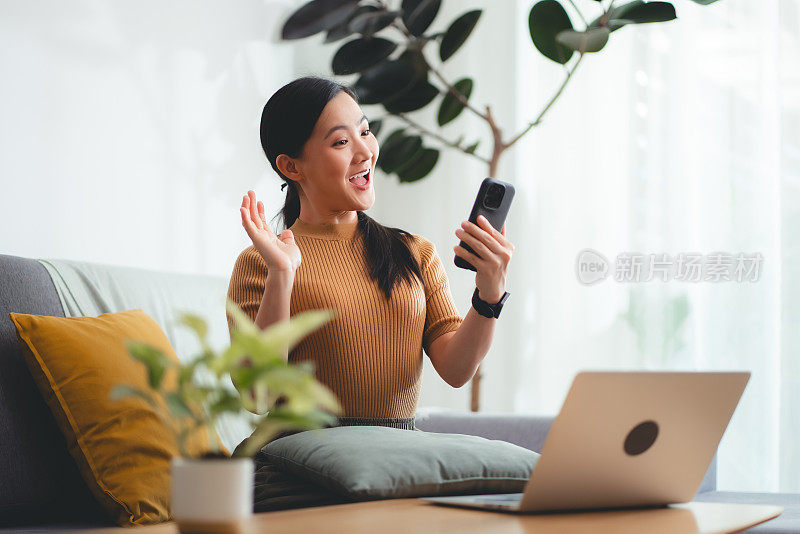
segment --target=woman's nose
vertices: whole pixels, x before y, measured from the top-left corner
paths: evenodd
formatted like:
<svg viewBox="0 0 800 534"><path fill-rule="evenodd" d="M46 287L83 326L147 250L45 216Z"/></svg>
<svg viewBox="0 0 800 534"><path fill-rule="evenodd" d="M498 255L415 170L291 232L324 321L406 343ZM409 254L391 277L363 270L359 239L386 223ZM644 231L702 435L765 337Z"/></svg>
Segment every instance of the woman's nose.
<svg viewBox="0 0 800 534"><path fill-rule="evenodd" d="M373 156L372 152L365 142L361 142L357 151L355 155L355 159L361 162L371 160Z"/></svg>

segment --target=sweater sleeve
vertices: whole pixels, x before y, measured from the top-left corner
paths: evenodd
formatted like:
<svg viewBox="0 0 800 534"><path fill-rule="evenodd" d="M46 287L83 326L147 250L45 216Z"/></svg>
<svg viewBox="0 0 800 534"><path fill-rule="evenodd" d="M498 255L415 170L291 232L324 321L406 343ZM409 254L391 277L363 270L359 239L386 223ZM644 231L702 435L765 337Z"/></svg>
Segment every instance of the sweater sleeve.
<svg viewBox="0 0 800 534"><path fill-rule="evenodd" d="M423 348L429 355L429 349L432 342L445 333L457 330L463 321L453 301L448 279L442 263L434 244L426 239L420 238L420 250L421 268L426 284L425 294L426 300L426 316L423 337Z"/></svg>
<svg viewBox="0 0 800 534"><path fill-rule="evenodd" d="M255 321L265 288L268 269L266 263L252 245L241 252L234 265L228 288L227 297L234 301L251 320ZM230 315L226 313L230 336L233 325L233 320Z"/></svg>

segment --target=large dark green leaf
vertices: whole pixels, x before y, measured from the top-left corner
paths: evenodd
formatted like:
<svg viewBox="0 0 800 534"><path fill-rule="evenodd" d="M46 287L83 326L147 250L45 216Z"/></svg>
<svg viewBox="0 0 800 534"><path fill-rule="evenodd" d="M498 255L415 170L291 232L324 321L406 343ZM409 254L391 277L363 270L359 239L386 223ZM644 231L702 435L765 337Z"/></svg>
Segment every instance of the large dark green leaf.
<svg viewBox="0 0 800 534"><path fill-rule="evenodd" d="M402 13L402 19L407 29L415 36L421 36L427 29L433 21L440 8L441 0L403 0L401 5Z"/></svg>
<svg viewBox="0 0 800 534"><path fill-rule="evenodd" d="M365 35L371 35L390 25L401 13L398 11L382 11L367 13L363 13L351 19L348 27L351 31Z"/></svg>
<svg viewBox="0 0 800 534"><path fill-rule="evenodd" d="M613 8L608 14L608 20L625 18L625 13L630 10L639 6L644 5L644 0L634 0L630 2Z"/></svg>
<svg viewBox="0 0 800 534"><path fill-rule="evenodd" d="M399 61L407 63L415 69L416 75L415 81L425 76L427 80L428 66L421 51L412 49L406 49L397 59Z"/></svg>
<svg viewBox="0 0 800 534"><path fill-rule="evenodd" d="M662 22L677 19L674 6L670 2L654 1L638 5L625 10L622 15L614 18L622 18L630 20L636 23L641 23Z"/></svg>
<svg viewBox="0 0 800 534"><path fill-rule="evenodd" d="M328 30L325 38L324 43L331 43L342 39L354 33L352 32L349 27L350 22L361 14L372 13L379 11L378 7L371 5L359 5L350 15L347 19L334 27Z"/></svg>
<svg viewBox="0 0 800 534"><path fill-rule="evenodd" d="M282 39L287 40L304 38L334 27L346 20L357 6L359 0L312 0L293 13L285 23L282 30Z"/></svg>
<svg viewBox="0 0 800 534"><path fill-rule="evenodd" d="M416 157L418 153L422 150L422 139L419 135L407 136L400 134L402 137L395 140L390 144L388 139L378 157L383 160L379 164L381 169L388 174L394 172L399 168L403 166Z"/></svg>
<svg viewBox="0 0 800 534"><path fill-rule="evenodd" d="M532 7L529 16L529 30L532 41L539 52L549 59L561 64L566 64L573 54L573 50L557 42L556 37L561 31L574 29L568 15L560 3L555 0L542 0Z"/></svg>
<svg viewBox="0 0 800 534"><path fill-rule="evenodd" d="M364 105L381 103L399 94L410 87L415 82L416 71L410 64L401 61L389 60L365 71L352 87L358 96L359 103Z"/></svg>
<svg viewBox="0 0 800 534"><path fill-rule="evenodd" d="M339 75L353 74L367 69L379 63L388 57L396 49L397 44L389 40L377 37L370 38L361 38L355 39L344 44L335 54L332 61L332 69L334 74Z"/></svg>
<svg viewBox="0 0 800 534"><path fill-rule="evenodd" d="M438 160L440 152L438 150L430 148L425 148L414 158L413 162L397 172L399 178L401 182L412 182L425 177L433 170Z"/></svg>
<svg viewBox="0 0 800 534"><path fill-rule="evenodd" d="M388 157L391 165L392 158L390 154L394 153L406 137L403 128L398 128L391 133L386 139L381 142L379 156L376 163L379 168L385 172L384 163Z"/></svg>
<svg viewBox="0 0 800 534"><path fill-rule="evenodd" d="M381 119L377 119L373 120L369 120L369 126L371 133L375 136L377 136L382 128L383 122Z"/></svg>
<svg viewBox="0 0 800 534"><path fill-rule="evenodd" d="M441 126L455 119L461 113L465 106L462 102L448 91L442 100L437 117L438 124ZM473 86L473 80L469 78L464 78L457 81L453 86L455 90L461 94L468 100L471 94Z"/></svg>
<svg viewBox="0 0 800 534"><path fill-rule="evenodd" d="M635 0L626 4L616 7L611 10L606 18L606 25L612 33L626 24L639 23L662 22L672 20L676 18L674 6L668 2L649 2L645 3L643 0ZM601 16L592 21L589 25L589 29L601 27L603 17Z"/></svg>
<svg viewBox="0 0 800 534"><path fill-rule="evenodd" d="M559 33L556 38L557 42L565 45L574 50L584 53L588 53L599 52L605 46L608 41L610 30L607 28L596 28L581 32L570 30L566 30Z"/></svg>
<svg viewBox="0 0 800 534"><path fill-rule="evenodd" d="M445 61L450 57L462 46L473 30L483 10L474 10L465 13L453 21L445 33L440 44L440 57L441 61Z"/></svg>
<svg viewBox="0 0 800 534"><path fill-rule="evenodd" d="M427 79L419 79L411 88L388 100L383 102L384 108L391 113L401 113L413 111L422 108L431 102L439 93L438 89L427 81Z"/></svg>

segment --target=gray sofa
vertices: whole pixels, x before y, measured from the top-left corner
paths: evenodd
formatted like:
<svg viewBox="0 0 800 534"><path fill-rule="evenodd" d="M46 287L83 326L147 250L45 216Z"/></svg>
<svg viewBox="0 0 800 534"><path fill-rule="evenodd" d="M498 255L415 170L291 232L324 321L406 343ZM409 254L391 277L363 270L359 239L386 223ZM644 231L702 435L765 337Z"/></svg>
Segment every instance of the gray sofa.
<svg viewBox="0 0 800 534"><path fill-rule="evenodd" d="M67 294L57 289L65 280L54 281L54 276L69 276L66 271L59 274L44 262L15 256L0 255L0 531L35 532L75 530L112 525L92 498L66 448L65 442L26 367L9 313L14 312L54 316L76 315L75 310L116 311L141 307L160 323L181 357L183 342L163 313L173 304L177 307L205 308L206 316L219 339L228 334L223 304L228 281L218 277L201 277L75 262L75 279L81 283L95 308L91 308L78 294ZM552 420L548 417L419 410L416 426L425 431L469 434L507 441L540 452ZM800 495L776 494L732 493L716 491L716 465L713 461L695 500L709 502L761 503L781 505L786 510L780 517L747 531L781 533L800 532Z"/></svg>

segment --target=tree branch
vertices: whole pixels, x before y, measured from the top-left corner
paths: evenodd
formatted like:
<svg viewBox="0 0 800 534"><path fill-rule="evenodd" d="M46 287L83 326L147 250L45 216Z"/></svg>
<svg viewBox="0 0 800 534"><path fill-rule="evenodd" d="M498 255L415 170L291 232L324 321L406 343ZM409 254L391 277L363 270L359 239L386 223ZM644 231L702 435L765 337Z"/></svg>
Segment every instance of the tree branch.
<svg viewBox="0 0 800 534"><path fill-rule="evenodd" d="M478 159L484 163L489 164L489 160L478 155L473 152L467 152L465 148L461 147L460 144L448 140L437 133L429 130L401 113L393 114L421 132L422 133L435 138L445 145L458 150Z"/></svg>
<svg viewBox="0 0 800 534"><path fill-rule="evenodd" d="M420 56L424 62L427 69L431 71L445 86L448 92L453 95L456 99L473 112L485 120L487 120L486 116L470 104L465 96L455 89L444 77L439 70L432 66L425 57L422 46L419 49ZM423 45L431 40L429 38L421 39L416 37L412 34L402 25L396 19L391 25L403 32L405 36L409 39L409 46L419 41L423 41Z"/></svg>
<svg viewBox="0 0 800 534"><path fill-rule="evenodd" d="M504 145L504 148L509 148L514 144L532 128L538 125L541 121L546 113L561 94L577 68L585 54L581 54L573 66L568 72L563 82L555 94L543 109L535 120L528 124L528 126L521 132Z"/></svg>

